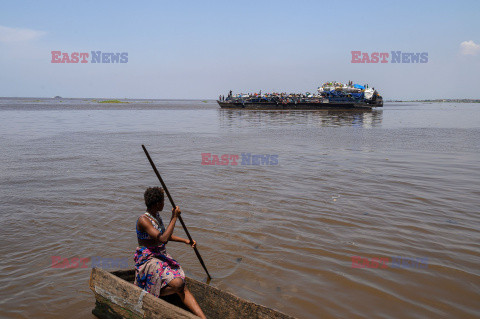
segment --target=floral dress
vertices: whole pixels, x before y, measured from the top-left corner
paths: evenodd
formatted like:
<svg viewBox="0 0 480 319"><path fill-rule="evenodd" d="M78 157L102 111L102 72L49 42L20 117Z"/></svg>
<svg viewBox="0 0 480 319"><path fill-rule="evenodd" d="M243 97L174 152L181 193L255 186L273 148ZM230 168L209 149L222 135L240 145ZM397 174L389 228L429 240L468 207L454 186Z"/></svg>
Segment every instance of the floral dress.
<svg viewBox="0 0 480 319"><path fill-rule="evenodd" d="M159 246L145 247L137 247L134 258L135 264L135 285L158 297L160 296L160 291L172 280L176 278L181 278L185 281L185 274L179 263L172 258L166 251L165 244ZM163 234L165 228L162 220L159 216L159 223L154 217L147 213L146 213L153 226ZM139 231L137 227L137 237L140 239L150 239L150 236L145 232Z"/></svg>

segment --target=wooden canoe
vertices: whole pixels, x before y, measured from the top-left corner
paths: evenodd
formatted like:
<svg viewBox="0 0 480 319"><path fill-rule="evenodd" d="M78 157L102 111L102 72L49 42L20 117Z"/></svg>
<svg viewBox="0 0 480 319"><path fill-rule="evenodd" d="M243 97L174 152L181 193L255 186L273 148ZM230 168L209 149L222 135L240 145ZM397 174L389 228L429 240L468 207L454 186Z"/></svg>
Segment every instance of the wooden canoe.
<svg viewBox="0 0 480 319"><path fill-rule="evenodd" d="M177 295L173 295L160 298L156 297L133 284L135 274L134 270L119 270L110 273L100 268L92 268L89 285L96 297L96 305L92 312L96 316L102 319L109 319L130 318L134 319L145 318L199 318L187 311ZM270 318L290 319L294 318L272 309L239 298L229 293L190 278L186 278L186 284L196 299L205 314L209 318L259 318L263 319Z"/></svg>

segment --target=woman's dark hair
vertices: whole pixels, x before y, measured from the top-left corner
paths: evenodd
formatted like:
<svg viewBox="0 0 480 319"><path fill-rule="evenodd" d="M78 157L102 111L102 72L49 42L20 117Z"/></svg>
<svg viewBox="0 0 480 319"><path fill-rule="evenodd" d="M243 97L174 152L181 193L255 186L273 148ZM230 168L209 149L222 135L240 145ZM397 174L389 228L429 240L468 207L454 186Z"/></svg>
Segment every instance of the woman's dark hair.
<svg viewBox="0 0 480 319"><path fill-rule="evenodd" d="M149 209L154 205L159 202L163 202L164 198L164 191L162 188L158 187L150 187L145 191L144 196L145 203L147 207Z"/></svg>

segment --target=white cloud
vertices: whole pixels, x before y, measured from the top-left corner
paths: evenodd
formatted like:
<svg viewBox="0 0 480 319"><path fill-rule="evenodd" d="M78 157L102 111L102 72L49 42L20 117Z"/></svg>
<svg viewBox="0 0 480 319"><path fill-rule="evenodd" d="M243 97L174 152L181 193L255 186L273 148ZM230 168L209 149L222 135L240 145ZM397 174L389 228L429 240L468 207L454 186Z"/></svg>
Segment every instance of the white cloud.
<svg viewBox="0 0 480 319"><path fill-rule="evenodd" d="M462 54L465 55L478 55L476 54L480 53L480 45L477 44L472 40L468 41L465 41L460 44L460 49Z"/></svg>
<svg viewBox="0 0 480 319"><path fill-rule="evenodd" d="M44 36L47 32L23 28L15 28L0 26L0 42L8 43L15 42L24 42L36 39Z"/></svg>

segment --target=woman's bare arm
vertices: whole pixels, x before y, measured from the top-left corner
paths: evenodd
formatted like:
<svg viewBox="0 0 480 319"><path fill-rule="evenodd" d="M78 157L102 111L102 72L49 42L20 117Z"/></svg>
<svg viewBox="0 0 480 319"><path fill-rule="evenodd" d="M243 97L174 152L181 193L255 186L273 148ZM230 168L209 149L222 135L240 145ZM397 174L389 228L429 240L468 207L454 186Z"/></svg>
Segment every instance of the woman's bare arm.
<svg viewBox="0 0 480 319"><path fill-rule="evenodd" d="M176 209L172 209L172 217L169 224L167 228L163 234L155 228L149 220L145 216L141 216L139 220L139 225L141 229L148 233L150 237L156 239L163 244L167 243L171 236L172 236L176 221L181 212L177 205Z"/></svg>
<svg viewBox="0 0 480 319"><path fill-rule="evenodd" d="M192 239L192 243L189 239L185 239L180 237L174 236L173 233L169 240L172 241L179 242L183 242L183 243L191 245L193 247L197 246L196 245L196 241Z"/></svg>
<svg viewBox="0 0 480 319"><path fill-rule="evenodd" d="M169 241L179 242L188 243L189 241L190 240L186 239L176 236L172 234L170 238L169 237Z"/></svg>

